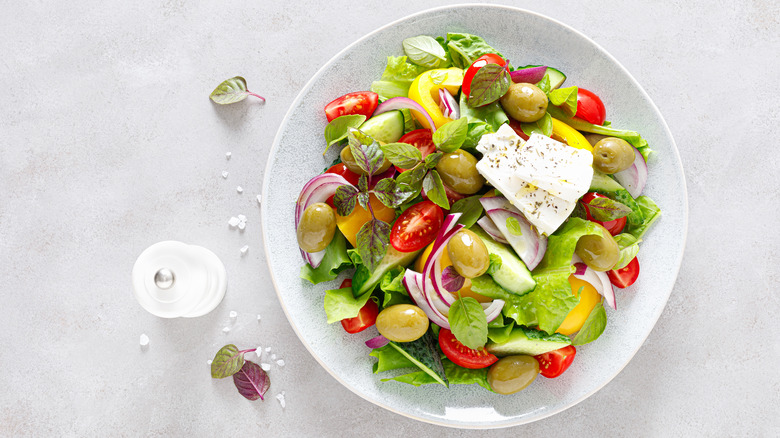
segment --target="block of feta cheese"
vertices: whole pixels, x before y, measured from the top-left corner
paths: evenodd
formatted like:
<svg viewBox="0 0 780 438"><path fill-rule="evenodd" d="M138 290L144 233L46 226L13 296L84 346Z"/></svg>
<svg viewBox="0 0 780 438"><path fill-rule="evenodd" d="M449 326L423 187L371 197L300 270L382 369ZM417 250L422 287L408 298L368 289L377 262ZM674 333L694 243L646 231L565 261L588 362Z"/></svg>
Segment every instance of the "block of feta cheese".
<svg viewBox="0 0 780 438"><path fill-rule="evenodd" d="M543 234L550 235L563 223L573 210L577 200L588 190L592 177L592 155L588 152L573 148L542 135L534 134L526 143L517 135L512 128L505 124L494 134L486 134L481 138L477 148L484 156L477 164L477 170L520 211Z"/></svg>

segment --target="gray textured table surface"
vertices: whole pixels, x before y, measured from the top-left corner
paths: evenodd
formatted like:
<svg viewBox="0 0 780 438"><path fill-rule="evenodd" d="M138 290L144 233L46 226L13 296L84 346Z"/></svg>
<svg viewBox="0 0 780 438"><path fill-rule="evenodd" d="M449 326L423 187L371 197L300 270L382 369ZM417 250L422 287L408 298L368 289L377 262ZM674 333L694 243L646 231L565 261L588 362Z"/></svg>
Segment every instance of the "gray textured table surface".
<svg viewBox="0 0 780 438"><path fill-rule="evenodd" d="M270 2L198 2L181 0L124 2L73 1L67 2L2 2L0 18L0 145L0 267L3 289L0 296L0 435L111 436L212 436L241 432L266 436L341 435L505 436L508 431L469 432L420 423L380 409L340 386L310 357L287 323L270 283L262 247L257 199L272 138L290 102L312 74L336 52L374 28L443 2ZM780 435L779 323L780 279L777 161L780 28L777 1L581 2L511 2L558 19L589 35L624 64L657 103L676 139L687 176L690 210L688 243L679 278L665 311L643 347L621 374L595 395L563 413L510 431L528 436L613 435ZM163 321L147 313L133 300L129 275L136 257L151 243L169 239L201 244L215 251L226 264L231 285L223 304L206 317ZM267 401L251 403L238 396L231 382L211 380L206 361L227 341L244 346L267 345L287 364L271 368L273 384ZM237 73L246 77L253 90L269 98L265 106L251 101L219 109L206 99L216 83ZM249 217L245 233L229 230L226 220L241 213ZM239 312L231 333L223 334L230 310ZM138 347L141 332L152 339L147 352ZM273 396L285 391L285 409Z"/></svg>

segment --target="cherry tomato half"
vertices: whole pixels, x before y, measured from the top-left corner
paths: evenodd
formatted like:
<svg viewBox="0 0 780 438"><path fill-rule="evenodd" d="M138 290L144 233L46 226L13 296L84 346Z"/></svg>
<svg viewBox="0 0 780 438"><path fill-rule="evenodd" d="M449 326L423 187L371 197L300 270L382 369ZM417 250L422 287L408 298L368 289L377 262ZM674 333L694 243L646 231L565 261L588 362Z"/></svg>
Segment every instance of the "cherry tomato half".
<svg viewBox="0 0 780 438"><path fill-rule="evenodd" d="M444 215L442 209L437 205L428 199L414 205L402 213L392 226L390 237L390 242L393 247L400 252L412 252L422 249L434 240L443 223Z"/></svg>
<svg viewBox="0 0 780 438"><path fill-rule="evenodd" d="M463 92L467 98L470 93L470 85L477 71L481 68L488 64L497 64L502 66L506 65L506 61L498 55L490 53L482 56L476 60L472 64L467 70L464 77L462 88L462 94Z"/></svg>
<svg viewBox="0 0 780 438"><path fill-rule="evenodd" d="M345 331L349 333L358 333L375 324L376 319L379 312L377 303L370 299L360 310L356 317L341 320L341 323ZM352 287L352 279L345 279L342 283L340 288Z"/></svg>
<svg viewBox="0 0 780 438"><path fill-rule="evenodd" d="M430 129L418 129L405 134L397 142L413 145L421 152L423 159L430 154L437 150L432 138L432 134ZM402 172L409 169L403 169L395 166L398 171Z"/></svg>
<svg viewBox="0 0 780 438"><path fill-rule="evenodd" d="M368 91L360 91L347 94L336 99L325 106L325 111L328 122L340 116L358 114L363 115L367 118L371 117L378 104L378 94Z"/></svg>
<svg viewBox="0 0 780 438"><path fill-rule="evenodd" d="M604 105L600 98L595 93L583 88L578 88L576 117L581 118L595 125L602 125L606 119L606 110Z"/></svg>
<svg viewBox="0 0 780 438"><path fill-rule="evenodd" d="M465 368L474 369L479 369L488 367L499 360L496 356L488 352L483 348L476 350L470 349L457 340L450 330L441 328L439 332L439 344L445 356L457 365Z"/></svg>
<svg viewBox="0 0 780 438"><path fill-rule="evenodd" d="M467 196L458 192L457 192L445 184L443 184L445 191L445 193L449 202L451 208L454 203L459 200L463 199Z"/></svg>
<svg viewBox="0 0 780 438"><path fill-rule="evenodd" d="M534 356L539 363L540 374L548 378L555 378L559 376L568 369L573 361L576 354L576 348L570 345L560 349L548 352L540 355Z"/></svg>
<svg viewBox="0 0 780 438"><path fill-rule="evenodd" d="M596 198L607 198L609 197L593 192L589 192L584 195L580 201L586 211L586 215L588 220L599 224L609 231L612 236L614 236L621 233L626 224L628 218L624 217L615 220L604 222L594 219L591 215L587 204Z"/></svg>
<svg viewBox="0 0 780 438"><path fill-rule="evenodd" d="M619 288L626 288L634 283L638 277L640 269L638 260L636 257L625 267L620 269L607 271L607 274L612 284Z"/></svg>

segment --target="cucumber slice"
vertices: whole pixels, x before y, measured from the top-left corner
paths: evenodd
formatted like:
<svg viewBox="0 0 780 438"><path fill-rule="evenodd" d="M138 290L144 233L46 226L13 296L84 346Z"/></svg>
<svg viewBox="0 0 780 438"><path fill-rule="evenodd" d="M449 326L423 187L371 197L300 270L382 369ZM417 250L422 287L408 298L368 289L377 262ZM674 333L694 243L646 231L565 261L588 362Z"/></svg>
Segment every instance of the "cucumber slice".
<svg viewBox="0 0 780 438"><path fill-rule="evenodd" d="M479 236L488 249L489 254L494 254L500 256L502 261L501 266L492 276L496 283L508 291L518 295L523 295L533 290L536 283L527 267L513 251L505 245L497 242L479 227L472 227L470 230Z"/></svg>
<svg viewBox="0 0 780 438"><path fill-rule="evenodd" d="M571 340L567 336L557 333L552 335L548 335L543 332L523 327L518 327L513 329L506 341L501 343L490 342L485 346L486 350L498 356L520 355L523 354L534 356L562 348L571 344Z"/></svg>
<svg viewBox="0 0 780 438"><path fill-rule="evenodd" d="M404 267L413 262L422 250L411 252L401 252L394 249L392 245L388 245L387 253L378 266L371 272L362 264L359 265L352 279L352 287L354 295L358 297L365 293L373 290L381 281L385 273L398 266Z"/></svg>
<svg viewBox="0 0 780 438"><path fill-rule="evenodd" d="M449 385L439 353L437 352L435 339L430 329L425 335L414 341L397 343L392 341L388 344L405 356L418 367L437 381L445 386Z"/></svg>
<svg viewBox="0 0 780 438"><path fill-rule="evenodd" d="M405 125L403 114L398 110L384 113L373 117L363 123L358 129L380 142L387 143L397 142L403 136Z"/></svg>
<svg viewBox="0 0 780 438"><path fill-rule="evenodd" d="M564 82L566 80L566 76L560 71L552 67L548 67L546 73L550 81L551 89L556 89L560 87Z"/></svg>

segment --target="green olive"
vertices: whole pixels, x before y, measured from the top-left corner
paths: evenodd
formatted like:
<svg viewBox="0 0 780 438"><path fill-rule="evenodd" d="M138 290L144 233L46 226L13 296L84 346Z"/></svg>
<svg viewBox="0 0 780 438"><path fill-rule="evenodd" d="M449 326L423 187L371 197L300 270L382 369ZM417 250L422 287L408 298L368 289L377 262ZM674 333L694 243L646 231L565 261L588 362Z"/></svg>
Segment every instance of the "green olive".
<svg viewBox="0 0 780 438"><path fill-rule="evenodd" d="M539 373L539 364L534 357L526 355L504 357L491 366L487 374L487 379L490 386L494 391L500 394L512 394L523 390L533 382Z"/></svg>
<svg viewBox="0 0 780 438"><path fill-rule="evenodd" d="M345 146L342 150L340 154L341 159L343 163L349 170L359 175L365 175L366 173L357 163L353 155L349 146ZM386 157L380 168L376 173L377 174L384 172L389 168L392 164Z"/></svg>
<svg viewBox="0 0 780 438"><path fill-rule="evenodd" d="M608 137L598 141L594 146L593 151L594 160L592 165L602 172L608 174L613 174L629 168L633 164L635 157L635 153L633 148L629 143L622 139L612 137Z"/></svg>
<svg viewBox="0 0 780 438"><path fill-rule="evenodd" d="M315 203L306 208L300 220L297 230L297 238L300 248L306 252L313 253L324 250L329 244L333 238L336 227L336 218L333 210L327 203Z"/></svg>
<svg viewBox="0 0 780 438"><path fill-rule="evenodd" d="M616 241L611 235L603 226L597 224L601 229L603 235L586 235L581 237L578 241L576 247L575 252L584 262L587 266L596 271L607 271L612 269L619 260L619 247Z"/></svg>
<svg viewBox="0 0 780 438"><path fill-rule="evenodd" d="M408 304L398 304L383 309L378 315L376 319L376 327L379 333L389 340L397 342L410 342L418 339L424 335L428 329L429 324L429 320L423 310L416 306Z"/></svg>
<svg viewBox="0 0 780 438"><path fill-rule="evenodd" d="M500 98L501 105L508 114L513 118L521 122L534 122L542 118L546 112L548 105L548 98L542 90L533 84L527 83L513 83L506 94Z"/></svg>
<svg viewBox="0 0 780 438"><path fill-rule="evenodd" d="M471 154L461 149L459 149L451 153L447 153L442 156L436 167L444 184L455 191L462 194L473 194L479 191L483 186L485 182L485 178L476 169L477 159Z"/></svg>
<svg viewBox="0 0 780 438"><path fill-rule="evenodd" d="M483 274L487 271L490 262L488 250L482 239L473 232L467 229L462 229L451 238L447 245L448 254L454 268L461 276L468 278L474 278Z"/></svg>

